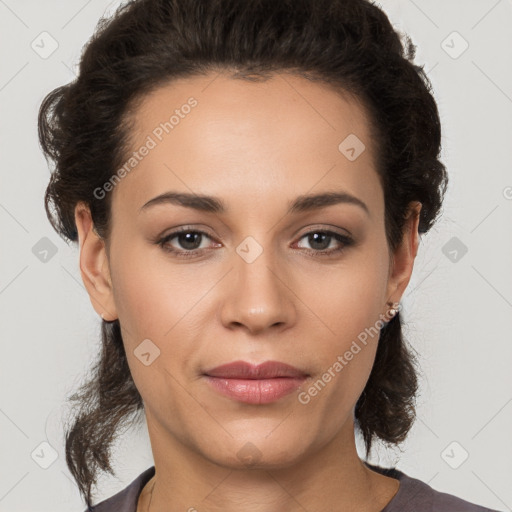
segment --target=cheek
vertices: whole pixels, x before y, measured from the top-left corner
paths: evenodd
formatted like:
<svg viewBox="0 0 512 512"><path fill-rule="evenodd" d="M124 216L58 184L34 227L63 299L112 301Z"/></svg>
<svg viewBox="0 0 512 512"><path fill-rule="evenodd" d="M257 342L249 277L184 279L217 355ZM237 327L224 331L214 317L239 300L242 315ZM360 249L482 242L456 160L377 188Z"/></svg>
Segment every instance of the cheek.
<svg viewBox="0 0 512 512"><path fill-rule="evenodd" d="M352 258L346 265L334 267L327 273L314 275L305 283L301 285L300 296L306 298L307 304L311 310L324 325L326 346L330 346L336 350L341 350L348 343L370 328L375 326L381 315L385 310L387 287L387 264L381 256L376 256L380 251L365 251Z"/></svg>
<svg viewBox="0 0 512 512"><path fill-rule="evenodd" d="M207 285L202 286L200 281L193 280L194 275L183 267L174 267L165 261L165 257L156 254L156 249L141 246L140 248L132 247L128 250L118 250L120 257L115 259L112 274L115 301L120 321L130 335L147 338L164 339L177 323L181 321Z"/></svg>
<svg viewBox="0 0 512 512"><path fill-rule="evenodd" d="M325 300L323 312L323 317L333 331L329 334L317 336L315 340L315 350L308 350L306 356L315 361L315 366L318 370L311 380L298 397L299 402L307 408L309 417L319 421L318 428L322 428L327 436L335 433L353 409L365 386L373 366L382 324L380 318L382 303L379 299L380 292L378 282L374 287L370 283L366 286L343 288L338 293L331 293L332 301ZM353 274L354 283L359 281Z"/></svg>
<svg viewBox="0 0 512 512"><path fill-rule="evenodd" d="M318 376L321 381L319 385L328 384L331 388L331 392L335 400L355 401L362 391L372 368L379 339L381 323L379 321L379 313L376 306L371 308L372 296L365 296L368 302L366 308L362 308L354 296L354 302L340 302L338 308L334 308L332 312L332 330L334 334L328 336L320 337L315 353L319 359L317 367L321 368Z"/></svg>

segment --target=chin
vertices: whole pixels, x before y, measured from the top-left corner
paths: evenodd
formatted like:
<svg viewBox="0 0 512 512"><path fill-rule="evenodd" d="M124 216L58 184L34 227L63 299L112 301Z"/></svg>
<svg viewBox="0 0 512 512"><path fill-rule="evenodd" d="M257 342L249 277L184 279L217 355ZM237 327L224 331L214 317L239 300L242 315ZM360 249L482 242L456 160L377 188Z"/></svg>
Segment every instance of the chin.
<svg viewBox="0 0 512 512"><path fill-rule="evenodd" d="M303 455L307 448L301 445L291 436L285 435L269 437L268 431L260 436L255 435L249 436L245 435L242 439L234 437L229 440L227 445L216 444L216 450L212 452L211 448L203 455L216 464L231 469L252 469L256 470L283 469L293 466Z"/></svg>

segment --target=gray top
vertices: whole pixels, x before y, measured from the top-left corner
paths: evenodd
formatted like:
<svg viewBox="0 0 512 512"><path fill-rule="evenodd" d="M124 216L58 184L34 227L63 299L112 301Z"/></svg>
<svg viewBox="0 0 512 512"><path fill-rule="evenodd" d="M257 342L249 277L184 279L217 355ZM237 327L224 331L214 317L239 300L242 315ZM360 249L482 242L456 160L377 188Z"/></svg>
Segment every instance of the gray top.
<svg viewBox="0 0 512 512"><path fill-rule="evenodd" d="M417 479L408 476L395 468L382 468L365 462L365 464L373 470L390 477L398 479L400 483L397 493L381 512L498 512L498 511L474 504L449 494L437 491L432 488L427 484ZM138 498L144 486L155 474L155 467L152 466L139 475L134 481L121 491L84 512L136 512Z"/></svg>

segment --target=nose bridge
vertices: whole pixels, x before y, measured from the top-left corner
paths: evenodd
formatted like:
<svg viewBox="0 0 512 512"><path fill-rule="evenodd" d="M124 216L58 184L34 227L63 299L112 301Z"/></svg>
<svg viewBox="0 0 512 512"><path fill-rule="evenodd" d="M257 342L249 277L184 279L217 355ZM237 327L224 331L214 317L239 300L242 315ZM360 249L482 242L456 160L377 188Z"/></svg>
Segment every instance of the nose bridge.
<svg viewBox="0 0 512 512"><path fill-rule="evenodd" d="M286 325L293 321L295 310L288 290L284 283L286 281L285 274L281 275L280 266L276 260L276 254L270 246L270 237L266 237L267 244L266 248L252 236L248 236L236 247L233 256L233 270L224 298L224 302L222 310L222 320L225 326L242 324L252 332L259 331L274 325Z"/></svg>

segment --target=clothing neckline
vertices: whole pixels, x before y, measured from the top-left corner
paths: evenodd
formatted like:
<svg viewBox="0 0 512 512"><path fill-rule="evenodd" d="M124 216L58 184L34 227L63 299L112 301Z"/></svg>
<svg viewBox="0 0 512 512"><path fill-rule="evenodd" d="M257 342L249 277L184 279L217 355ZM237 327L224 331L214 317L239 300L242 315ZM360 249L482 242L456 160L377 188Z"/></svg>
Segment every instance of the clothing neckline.
<svg viewBox="0 0 512 512"><path fill-rule="evenodd" d="M399 481L399 488L395 494L388 503L380 512L400 512L413 509L419 512L433 512L434 510L454 512L456 510L462 512L499 512L495 510L465 500L452 494L435 490L426 482L410 476L395 468L386 468L362 461L371 470ZM86 512L137 512L138 500L145 485L157 473L154 465L141 473L125 488L116 494L94 506L90 505Z"/></svg>
<svg viewBox="0 0 512 512"><path fill-rule="evenodd" d="M380 466L374 465L365 461L361 461L370 469L381 474L395 479L399 481L399 486L396 493L380 512L394 512L390 507L394 507L397 502L402 499L405 492L403 483L406 481L415 481L415 479L409 477L401 471L393 467L389 468L385 468ZM135 501L135 507L132 512L136 512L139 498L145 486L155 474L155 466L153 465L140 474L138 478L136 479L137 483Z"/></svg>

